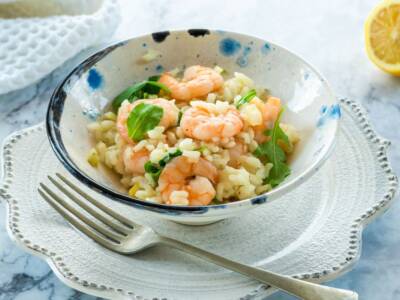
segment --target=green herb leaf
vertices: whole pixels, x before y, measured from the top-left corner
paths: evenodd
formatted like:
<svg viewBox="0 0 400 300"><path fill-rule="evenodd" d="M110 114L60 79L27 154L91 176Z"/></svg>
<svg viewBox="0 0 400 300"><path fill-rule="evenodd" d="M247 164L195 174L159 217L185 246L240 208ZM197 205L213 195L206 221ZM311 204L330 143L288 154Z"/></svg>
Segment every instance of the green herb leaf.
<svg viewBox="0 0 400 300"><path fill-rule="evenodd" d="M208 149L205 145L201 145L200 147L195 150L198 151L199 151L202 155L204 151Z"/></svg>
<svg viewBox="0 0 400 300"><path fill-rule="evenodd" d="M162 167L166 167L164 166L174 158L179 156L182 155L182 151L179 149L178 148L175 152L171 153L169 153L159 161L159 165Z"/></svg>
<svg viewBox="0 0 400 300"><path fill-rule="evenodd" d="M274 124L275 132L275 138L278 144L279 141L285 144L289 147L290 146L290 142L288 137L279 125L279 123L275 129L275 125L277 124ZM272 138L274 128L273 130L268 130L264 133L266 136L270 136Z"/></svg>
<svg viewBox="0 0 400 300"><path fill-rule="evenodd" d="M157 82L160 78L162 76L158 75L152 75L154 76L150 76L148 79L148 81L152 81Z"/></svg>
<svg viewBox="0 0 400 300"><path fill-rule="evenodd" d="M286 156L284 151L280 148L278 144L274 143L273 144L271 139L270 141L264 143L258 146L255 151L254 154L259 157L263 159L265 159L273 163L273 159L270 159L274 157L275 157L275 161L284 161L286 160Z"/></svg>
<svg viewBox="0 0 400 300"><path fill-rule="evenodd" d="M168 93L171 93L168 87L161 83L157 82L161 76L156 75L148 78L148 80L141 82L129 87L126 89L116 97L114 99L112 103L113 110L118 110L118 109L124 100L128 100L131 102L138 99L142 99L146 98L146 93L147 95L154 94L158 94L162 90Z"/></svg>
<svg viewBox="0 0 400 300"><path fill-rule="evenodd" d="M168 93L170 93L171 92L169 88L163 84L159 82L153 81L145 81L145 85L143 89L143 91L148 93L149 94L157 94L162 90Z"/></svg>
<svg viewBox="0 0 400 300"><path fill-rule="evenodd" d="M144 166L145 172L150 173L154 173L159 171L159 166L158 168L157 164L152 163L151 161L147 161Z"/></svg>
<svg viewBox="0 0 400 300"><path fill-rule="evenodd" d="M290 169L286 163L286 157L285 152L281 149L279 145L271 142L273 141L269 141L262 144L255 150L254 154L262 159L265 159L273 164L273 166L268 175L265 181L273 186L273 187L279 185L290 173Z"/></svg>
<svg viewBox="0 0 400 300"><path fill-rule="evenodd" d="M149 174L151 176L155 183L157 183L161 172L168 162L169 162L174 158L179 156L182 155L182 151L178 148L175 152L171 153L169 153L161 159L158 163L159 164L155 164L149 161L146 162L144 166L145 172Z"/></svg>
<svg viewBox="0 0 400 300"><path fill-rule="evenodd" d="M157 183L162 169L158 166L157 165L152 163L151 161L147 161L144 166L145 172L149 174L155 183Z"/></svg>
<svg viewBox="0 0 400 300"><path fill-rule="evenodd" d="M276 121L275 121L273 129L265 132L266 135L270 137L270 140L258 146L254 153L258 157L264 160L266 159L273 164L273 166L268 176L265 181L273 186L279 185L290 173L290 169L286 162L286 154L279 145L280 142L284 143L288 145L290 144L288 137L280 127L279 125L281 116L283 110L281 110Z"/></svg>
<svg viewBox="0 0 400 300"><path fill-rule="evenodd" d="M163 114L163 110L161 107L149 104L144 103L140 103L131 111L127 121L128 133L129 137L133 139L133 140L137 142L143 139L146 133L157 126L162 118Z"/></svg>
<svg viewBox="0 0 400 300"><path fill-rule="evenodd" d="M240 106L249 102L256 96L256 91L253 89L246 94L240 98L236 104L236 107L239 108Z"/></svg>
<svg viewBox="0 0 400 300"><path fill-rule="evenodd" d="M180 123L181 119L182 119L183 113L180 109L178 115L178 120L177 124L179 127Z"/></svg>
<svg viewBox="0 0 400 300"><path fill-rule="evenodd" d="M140 82L142 83L139 83L129 87L126 89L116 97L114 99L112 103L112 108L113 106L114 110L118 110L118 109L124 100L134 100L134 98L138 99L139 98L134 96L140 91L141 90L142 90L145 85L145 82Z"/></svg>
<svg viewBox="0 0 400 300"><path fill-rule="evenodd" d="M289 176L291 171L289 167L286 163L282 162L276 162L273 167L270 171L270 173L267 179L266 179L269 184L273 187L277 186L278 185L282 182L283 182L286 177Z"/></svg>

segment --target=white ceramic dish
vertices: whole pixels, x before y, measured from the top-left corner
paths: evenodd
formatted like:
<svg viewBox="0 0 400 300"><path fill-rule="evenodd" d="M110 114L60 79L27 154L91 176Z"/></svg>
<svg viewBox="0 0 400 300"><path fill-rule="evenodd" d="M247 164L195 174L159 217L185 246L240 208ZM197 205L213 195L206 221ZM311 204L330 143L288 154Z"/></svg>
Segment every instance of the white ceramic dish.
<svg viewBox="0 0 400 300"><path fill-rule="evenodd" d="M199 29L187 31L161 32L136 38L105 48L80 64L55 91L50 102L47 117L47 131L53 148L57 156L69 172L89 187L113 199L168 219L189 224L204 224L230 217L278 198L295 188L317 171L328 157L333 147L340 116L340 108L326 81L309 65L299 57L281 47L257 38L235 33ZM291 175L280 185L268 193L252 198L222 205L206 206L170 206L133 199L127 196L125 191L119 188L118 182L107 173L90 166L86 160L88 151L93 145L86 125L102 112L113 98L133 82L138 82L161 71L194 64L210 66L217 64L232 73L236 71L243 72L255 80L256 84L270 89L272 95L280 97L287 108L282 120L292 124L301 132L301 140L291 158ZM141 58L150 48L161 53L159 57L147 64L141 63Z"/></svg>
<svg viewBox="0 0 400 300"><path fill-rule="evenodd" d="M184 226L163 220L154 216L147 216L135 209L93 193L100 200L127 217L151 226L159 232L242 262L285 274L319 282L333 279L351 268L360 256L362 228L390 207L397 187L397 179L390 167L386 154L389 143L376 135L370 126L363 110L354 102L342 101L343 116L334 153L324 166L309 180L293 192L285 195L279 200L243 215L210 225L199 227ZM62 281L74 288L97 296L112 299L152 300L156 299L179 300L194 299L203 300L263 299L273 291L255 281L168 248L157 247L136 255L124 256L106 250L77 232L36 193L39 182L46 180L46 175L65 171L50 149L43 124L11 135L5 142L3 152L5 173L0 188L0 195L5 199L7 208L7 229L13 240L24 249L44 258Z"/></svg>

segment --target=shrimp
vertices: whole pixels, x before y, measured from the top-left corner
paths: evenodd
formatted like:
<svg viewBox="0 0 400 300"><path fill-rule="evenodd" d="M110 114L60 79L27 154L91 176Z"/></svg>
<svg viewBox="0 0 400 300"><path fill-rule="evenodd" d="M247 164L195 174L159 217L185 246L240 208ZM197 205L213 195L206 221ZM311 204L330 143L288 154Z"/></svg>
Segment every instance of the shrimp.
<svg viewBox="0 0 400 300"><path fill-rule="evenodd" d="M228 163L228 165L232 167L237 168L240 166L240 157L246 153L247 151L248 146L244 144L239 142L236 142L236 145L228 150L229 152L230 159Z"/></svg>
<svg viewBox="0 0 400 300"><path fill-rule="evenodd" d="M134 144L132 140L128 134L128 129L126 124L130 113L138 104L143 103L152 104L163 108L163 116L159 124L160 126L164 126L166 128L176 125L178 120L179 114L179 110L172 101L167 100L162 98L157 98L155 99L146 99L138 100L132 103L127 102L129 101L124 101L119 109L117 119L117 128L120 135L124 141L130 144Z"/></svg>
<svg viewBox="0 0 400 300"><path fill-rule="evenodd" d="M166 204L171 204L170 194L175 191L184 191L188 192L188 200L190 205L208 205L215 196L216 192L213 183L217 182L218 172L215 166L207 160L200 158L198 162L190 162L188 158L184 156L179 156L170 161L163 170L160 175L158 183L162 199Z"/></svg>
<svg viewBox="0 0 400 300"><path fill-rule="evenodd" d="M231 138L240 132L243 127L243 122L237 109L231 106L230 106L223 112L218 111L216 105L211 103L206 103L202 101L191 101L192 107L186 110L183 114L180 125L185 135L189 137L205 141L210 141L216 138Z"/></svg>
<svg viewBox="0 0 400 300"><path fill-rule="evenodd" d="M250 103L255 104L262 114L263 120L263 124L254 127L255 136L255 140L260 143L266 142L267 138L264 133L266 129L271 129L278 117L279 113L281 109L281 103L279 98L273 97L269 97L265 103L258 98L253 98Z"/></svg>
<svg viewBox="0 0 400 300"><path fill-rule="evenodd" d="M209 93L217 90L221 88L224 81L222 76L217 72L211 68L205 67L198 65L193 66L189 67L185 70L181 83L169 73L167 72L161 75L159 82L167 86L171 91L171 97L177 100L184 101L188 101L197 98L205 96Z"/></svg>
<svg viewBox="0 0 400 300"><path fill-rule="evenodd" d="M133 147L129 145L124 147L122 152L121 150L121 155L123 163L125 167L125 171L129 173L138 174L144 174L145 172L144 166L147 161L149 161L149 151L145 148L142 149L136 152L133 151Z"/></svg>

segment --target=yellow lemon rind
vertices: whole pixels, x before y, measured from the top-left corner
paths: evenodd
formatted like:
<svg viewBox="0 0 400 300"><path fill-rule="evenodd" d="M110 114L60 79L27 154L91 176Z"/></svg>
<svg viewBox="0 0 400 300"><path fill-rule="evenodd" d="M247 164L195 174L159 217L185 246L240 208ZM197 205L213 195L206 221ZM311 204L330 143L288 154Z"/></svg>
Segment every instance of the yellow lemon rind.
<svg viewBox="0 0 400 300"><path fill-rule="evenodd" d="M384 1L383 3L375 7L369 15L365 23L364 28L364 34L366 51L369 58L375 65L385 72L396 76L400 76L400 63L395 64L391 64L387 63L381 59L376 56L373 48L370 41L370 31L371 25L373 21L381 10L393 3L398 1Z"/></svg>

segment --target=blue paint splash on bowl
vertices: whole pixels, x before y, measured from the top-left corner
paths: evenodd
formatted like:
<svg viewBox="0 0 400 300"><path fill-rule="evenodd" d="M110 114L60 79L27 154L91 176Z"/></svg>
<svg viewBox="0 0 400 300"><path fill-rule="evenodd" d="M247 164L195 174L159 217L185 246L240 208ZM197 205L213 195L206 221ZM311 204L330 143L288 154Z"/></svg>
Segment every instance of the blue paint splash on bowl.
<svg viewBox="0 0 400 300"><path fill-rule="evenodd" d="M331 113L331 117L335 119L339 119L341 116L341 110L339 104L334 104L336 105L332 105L330 115Z"/></svg>
<svg viewBox="0 0 400 300"><path fill-rule="evenodd" d="M241 44L237 40L230 38L225 38L220 41L219 48L220 52L225 56L232 56L236 54L241 48Z"/></svg>
<svg viewBox="0 0 400 300"><path fill-rule="evenodd" d="M320 110L320 116L317 122L317 127L321 127L329 120L336 120L340 118L341 116L341 110L339 104L334 104L329 107L325 105L322 106Z"/></svg>
<svg viewBox="0 0 400 300"><path fill-rule="evenodd" d="M164 69L162 65L157 65L155 68L156 71L161 73L161 71L162 73Z"/></svg>
<svg viewBox="0 0 400 300"><path fill-rule="evenodd" d="M102 76L95 68L93 68L89 70L87 80L89 87L94 90L99 89L102 85L103 81L103 77Z"/></svg>
<svg viewBox="0 0 400 300"><path fill-rule="evenodd" d="M271 50L271 46L267 43L265 43L261 48L261 52L265 55L269 53Z"/></svg>
<svg viewBox="0 0 400 300"><path fill-rule="evenodd" d="M227 205L223 204L216 204L218 205L213 205L209 207L212 209L223 209L227 208Z"/></svg>
<svg viewBox="0 0 400 300"><path fill-rule="evenodd" d="M241 55L237 58L236 63L241 67L246 67L248 64L248 56L251 52L252 51L251 47L247 46L245 47L244 47Z"/></svg>
<svg viewBox="0 0 400 300"><path fill-rule="evenodd" d="M90 121L94 121L97 120L100 115L100 111L99 113L98 109L94 108L90 107L92 108L86 108L86 109L82 111L82 114L87 117Z"/></svg>
<svg viewBox="0 0 400 300"><path fill-rule="evenodd" d="M253 205L257 205L265 203L267 200L267 196L259 196L251 199L251 204Z"/></svg>

